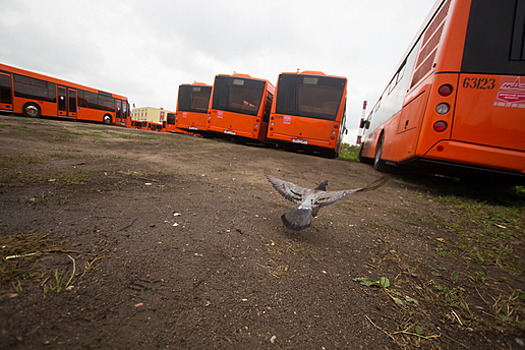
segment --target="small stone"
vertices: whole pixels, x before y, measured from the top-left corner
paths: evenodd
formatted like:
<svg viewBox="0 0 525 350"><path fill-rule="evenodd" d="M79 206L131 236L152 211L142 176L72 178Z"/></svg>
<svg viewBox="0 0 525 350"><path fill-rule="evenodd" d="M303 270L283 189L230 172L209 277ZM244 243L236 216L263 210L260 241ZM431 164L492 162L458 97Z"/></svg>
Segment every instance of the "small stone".
<svg viewBox="0 0 525 350"><path fill-rule="evenodd" d="M518 338L515 338L516 343L521 346L525 346L525 341L523 339L516 337Z"/></svg>
<svg viewBox="0 0 525 350"><path fill-rule="evenodd" d="M275 335L270 338L270 342L273 344L277 338Z"/></svg>

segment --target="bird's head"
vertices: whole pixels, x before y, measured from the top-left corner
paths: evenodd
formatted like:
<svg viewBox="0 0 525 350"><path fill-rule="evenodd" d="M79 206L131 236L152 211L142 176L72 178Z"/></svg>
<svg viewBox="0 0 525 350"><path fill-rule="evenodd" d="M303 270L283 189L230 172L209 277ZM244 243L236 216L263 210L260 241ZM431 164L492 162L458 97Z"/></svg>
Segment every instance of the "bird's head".
<svg viewBox="0 0 525 350"><path fill-rule="evenodd" d="M324 179L319 183L319 184L316 189L317 190L327 191L326 190L326 185L328 184L328 180Z"/></svg>

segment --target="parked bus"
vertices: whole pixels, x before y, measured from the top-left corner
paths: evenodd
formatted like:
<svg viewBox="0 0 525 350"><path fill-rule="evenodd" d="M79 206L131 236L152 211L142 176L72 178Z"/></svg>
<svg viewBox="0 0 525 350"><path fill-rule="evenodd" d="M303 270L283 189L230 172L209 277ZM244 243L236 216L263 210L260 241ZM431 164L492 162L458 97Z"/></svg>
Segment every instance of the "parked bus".
<svg viewBox="0 0 525 350"><path fill-rule="evenodd" d="M166 132L165 127L166 129L166 122L157 122L147 121L147 124L146 129L153 131L162 132Z"/></svg>
<svg viewBox="0 0 525 350"><path fill-rule="evenodd" d="M135 129L140 129L147 130L148 128L148 121L144 120L135 120L131 119L130 126L128 127Z"/></svg>
<svg viewBox="0 0 525 350"><path fill-rule="evenodd" d="M204 134L207 132L208 118L208 108L212 89L212 85L207 85L203 83L195 83L191 84L183 84L179 86L175 119L175 123L174 127L177 129L181 129L187 132L194 133Z"/></svg>
<svg viewBox="0 0 525 350"><path fill-rule="evenodd" d="M174 133L189 134L193 134L193 132L189 132L185 130L177 128L176 125L176 113L174 112L168 112L165 124L165 128L164 131L167 132ZM208 115L204 116L207 117L207 116Z"/></svg>
<svg viewBox="0 0 525 350"><path fill-rule="evenodd" d="M345 111L346 107L347 79L343 77L331 76L315 71L305 71L300 73L281 73L278 79L276 99L271 111L270 124L267 135L269 140L273 140L280 144L286 149L295 149L299 148L318 152L325 156L337 157L341 150L343 135L346 129L345 125L346 119Z"/></svg>
<svg viewBox="0 0 525 350"><path fill-rule="evenodd" d="M434 6L397 68L388 85L366 119L361 121L362 139L360 150L360 160L373 162L375 169L388 170L396 167L463 178L496 178L508 184L525 184L525 0L502 1L484 0L438 0Z"/></svg>
<svg viewBox="0 0 525 350"><path fill-rule="evenodd" d="M6 65L0 63L0 111L9 113L20 114L26 117L35 117L46 116L98 122L123 126L127 126L130 118L130 110L127 98L74 83L36 73Z"/></svg>
<svg viewBox="0 0 525 350"><path fill-rule="evenodd" d="M233 137L239 140L247 140L251 139L264 142L266 137L266 133L270 111L275 91L275 87L267 80L254 78L248 75L238 73L231 75L216 75L212 91L212 95L210 99L207 130L215 133L219 135L225 135Z"/></svg>

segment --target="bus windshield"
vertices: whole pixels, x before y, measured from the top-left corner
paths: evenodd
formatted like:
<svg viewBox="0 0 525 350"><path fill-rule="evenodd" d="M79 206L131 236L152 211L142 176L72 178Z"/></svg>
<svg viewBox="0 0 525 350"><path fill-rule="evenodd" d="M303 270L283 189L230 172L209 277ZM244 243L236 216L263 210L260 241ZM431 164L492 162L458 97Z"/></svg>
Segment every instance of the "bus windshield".
<svg viewBox="0 0 525 350"><path fill-rule="evenodd" d="M178 106L178 110L181 111L190 112L207 113L210 95L211 95L211 87L207 86L203 86L181 85L179 88Z"/></svg>
<svg viewBox="0 0 525 350"><path fill-rule="evenodd" d="M309 117L334 121L337 116L345 86L345 80L341 78L295 74L281 74L279 81L276 105L276 113L281 114Z"/></svg>
<svg viewBox="0 0 525 350"><path fill-rule="evenodd" d="M261 101L265 88L265 82L251 79L227 76L217 76L215 80L214 87L213 101L212 108L218 110L233 112L256 116L258 112Z"/></svg>

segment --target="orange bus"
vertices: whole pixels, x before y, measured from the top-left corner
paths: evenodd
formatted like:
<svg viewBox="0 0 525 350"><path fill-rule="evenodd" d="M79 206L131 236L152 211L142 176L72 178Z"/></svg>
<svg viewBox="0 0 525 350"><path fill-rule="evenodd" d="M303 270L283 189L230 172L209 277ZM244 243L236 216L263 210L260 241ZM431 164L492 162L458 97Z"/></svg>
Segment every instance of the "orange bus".
<svg viewBox="0 0 525 350"><path fill-rule="evenodd" d="M239 140L256 140L261 142L265 141L268 122L271 107L275 91L275 87L267 80L254 78L248 75L238 73L231 75L216 75L211 95L208 114L207 131L212 132L216 135L230 136Z"/></svg>
<svg viewBox="0 0 525 350"><path fill-rule="evenodd" d="M139 129L148 130L148 121L146 120L137 120L131 119L131 121L129 127L135 129Z"/></svg>
<svg viewBox="0 0 525 350"><path fill-rule="evenodd" d="M147 121L147 125L146 129L148 130L160 132L166 132L165 128L166 126L166 122L157 122Z"/></svg>
<svg viewBox="0 0 525 350"><path fill-rule="evenodd" d="M373 162L375 168L381 170L406 169L469 179L481 178L504 179L509 184L525 184L525 0L504 1L482 0L438 0L434 6L369 115L361 123L362 142L360 149L360 160Z"/></svg>
<svg viewBox="0 0 525 350"><path fill-rule="evenodd" d="M317 152L329 157L337 157L341 151L343 134L346 130L345 123L346 116L345 112L346 108L347 79L343 77L331 76L315 71L304 71L295 73L281 73L278 79L276 99L271 111L270 124L267 135L269 140L275 141L286 149L301 149Z"/></svg>
<svg viewBox="0 0 525 350"><path fill-rule="evenodd" d="M168 112L166 116L165 127L164 131L167 132L175 133L188 134L193 134L182 129L177 128L176 125L176 113L174 112Z"/></svg>
<svg viewBox="0 0 525 350"><path fill-rule="evenodd" d="M130 110L128 100L124 97L55 78L6 65L0 63L0 111L9 113L20 114L26 117L35 117L46 116L98 122L123 126L127 126L130 116Z"/></svg>
<svg viewBox="0 0 525 350"><path fill-rule="evenodd" d="M184 130L190 133L194 133L205 134L207 131L208 109L212 88L212 86L197 82L192 84L183 84L179 86L175 119L175 128ZM168 125L170 120L168 118Z"/></svg>

